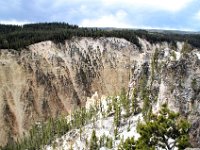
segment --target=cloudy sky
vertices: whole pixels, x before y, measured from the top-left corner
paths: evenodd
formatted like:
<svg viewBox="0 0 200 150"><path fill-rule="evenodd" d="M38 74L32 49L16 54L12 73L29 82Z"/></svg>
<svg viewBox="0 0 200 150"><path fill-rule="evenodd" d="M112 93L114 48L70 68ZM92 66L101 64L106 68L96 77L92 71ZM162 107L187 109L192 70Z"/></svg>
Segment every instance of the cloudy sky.
<svg viewBox="0 0 200 150"><path fill-rule="evenodd" d="M200 31L200 0L0 0L0 23L9 24L19 24L41 22L52 22L56 21L61 22L67 22L72 24L76 24L80 26L93 27L108 27L131 28L147 28L170 29L186 30L195 31Z"/></svg>

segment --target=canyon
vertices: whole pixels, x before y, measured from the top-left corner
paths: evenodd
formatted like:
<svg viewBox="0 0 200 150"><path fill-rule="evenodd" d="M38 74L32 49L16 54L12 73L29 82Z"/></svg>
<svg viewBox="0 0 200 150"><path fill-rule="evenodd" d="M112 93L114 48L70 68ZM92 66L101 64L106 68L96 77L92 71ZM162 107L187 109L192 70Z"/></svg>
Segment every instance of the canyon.
<svg viewBox="0 0 200 150"><path fill-rule="evenodd" d="M44 41L30 45L20 51L9 49L1 49L0 52L0 139L0 145L4 146L11 141L23 137L30 128L32 124L46 120L50 117L56 117L60 115L68 115L74 110L81 106L85 106L89 98L96 92L100 96L118 95L122 89L126 89L129 99L136 98L138 104L142 109L144 102L141 91L143 87L148 90L149 103L153 112L157 112L163 103L167 103L170 109L175 111L186 117L191 122L190 139L194 147L200 147L200 50L185 42L176 41L176 45L166 42L151 43L144 39L138 37L141 48L132 43L122 38L116 38L112 37L108 38L102 37L98 38L82 37L74 37L62 43L57 43L50 41ZM138 87L136 97L133 91Z"/></svg>

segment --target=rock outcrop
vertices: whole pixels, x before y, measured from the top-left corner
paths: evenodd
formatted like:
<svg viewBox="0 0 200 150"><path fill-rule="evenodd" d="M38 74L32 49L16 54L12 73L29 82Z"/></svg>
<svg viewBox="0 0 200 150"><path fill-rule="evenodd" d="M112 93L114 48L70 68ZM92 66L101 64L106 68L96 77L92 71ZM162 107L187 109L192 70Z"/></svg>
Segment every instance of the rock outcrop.
<svg viewBox="0 0 200 150"><path fill-rule="evenodd" d="M143 53L140 54L140 56L144 56L144 59L139 58L140 61L136 61L132 63L132 78L130 82L130 87L129 91L130 98L135 98L139 106L157 112L162 104L167 103L170 109L180 113L181 115L186 117L192 125L190 133L191 143L196 147L200 147L200 122L199 120L200 114L200 64L199 49L195 49L186 43L177 42L176 48L168 43L162 43L152 44L142 39L140 39L142 46ZM137 92L136 94L132 94L135 89Z"/></svg>
<svg viewBox="0 0 200 150"><path fill-rule="evenodd" d="M63 44L56 44L50 41L43 42L32 45L21 51L9 50L1 50L0 53L0 115L0 145L5 145L8 141L22 137L25 131L29 129L32 124L38 121L42 121L50 117L55 117L61 114L67 114L78 106L85 105L85 101L97 90L98 94L113 95L119 92L124 87L128 85L130 75L129 72L130 53L133 53L135 49L134 45L129 42L122 39L112 38L102 38L98 39L86 38L74 38L74 39L67 41Z"/></svg>

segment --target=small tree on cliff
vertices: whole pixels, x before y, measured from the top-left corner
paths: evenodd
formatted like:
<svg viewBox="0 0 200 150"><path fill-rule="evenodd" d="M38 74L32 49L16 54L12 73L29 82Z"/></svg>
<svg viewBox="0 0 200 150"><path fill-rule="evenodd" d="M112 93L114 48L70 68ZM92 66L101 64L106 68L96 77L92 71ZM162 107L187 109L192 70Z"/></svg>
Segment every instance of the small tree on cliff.
<svg viewBox="0 0 200 150"><path fill-rule="evenodd" d="M95 130L93 130L90 141L90 150L98 150L98 137L97 139Z"/></svg>
<svg viewBox="0 0 200 150"><path fill-rule="evenodd" d="M118 106L117 102L114 107L115 110L114 115L114 123L115 127L119 127L120 126L121 114L121 110L120 106Z"/></svg>
<svg viewBox="0 0 200 150"><path fill-rule="evenodd" d="M128 138L123 142L122 140L118 147L118 150L135 150L136 149L135 146L136 145L135 142L134 137L130 137L132 138Z"/></svg>
<svg viewBox="0 0 200 150"><path fill-rule="evenodd" d="M124 108L126 113L125 116L125 117L129 117L130 115L130 102L127 96L126 97L126 92L125 88L122 88L122 90L120 96L120 103L123 107Z"/></svg>
<svg viewBox="0 0 200 150"><path fill-rule="evenodd" d="M139 123L137 127L137 131L141 136L138 140L136 146L137 149L148 149L153 150L159 147L167 150L171 150L175 147L178 147L179 149L183 149L189 146L190 146L189 140L189 136L188 134L190 126L186 119L180 117L180 115L171 111L168 109L166 104L164 104L159 112L159 114L155 115L151 115L150 120L145 122L146 123Z"/></svg>

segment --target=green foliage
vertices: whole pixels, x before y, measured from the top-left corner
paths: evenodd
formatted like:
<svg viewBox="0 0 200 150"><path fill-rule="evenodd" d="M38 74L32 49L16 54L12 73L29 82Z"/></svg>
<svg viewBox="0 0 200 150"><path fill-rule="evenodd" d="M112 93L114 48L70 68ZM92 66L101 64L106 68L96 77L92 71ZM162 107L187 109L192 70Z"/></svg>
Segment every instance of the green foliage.
<svg viewBox="0 0 200 150"><path fill-rule="evenodd" d="M100 148L105 146L105 142L106 138L105 133L104 135L100 137L99 144L100 144Z"/></svg>
<svg viewBox="0 0 200 150"><path fill-rule="evenodd" d="M113 142L112 138L109 137L104 134L104 135L101 136L99 142L99 148L104 147L108 147L106 148L112 149L113 147Z"/></svg>
<svg viewBox="0 0 200 150"><path fill-rule="evenodd" d="M114 135L116 141L118 138L118 129L117 126L114 130Z"/></svg>
<svg viewBox="0 0 200 150"><path fill-rule="evenodd" d="M40 147L48 144L52 143L53 140L55 140L55 137L60 136L67 132L69 129L69 125L64 117L60 117L56 119L50 118L46 123L34 125L30 131L29 130L29 135L24 137L24 138L19 141L13 142L11 145L10 143L2 149L4 150L11 149L22 150L27 149L31 150L40 149Z"/></svg>
<svg viewBox="0 0 200 150"><path fill-rule="evenodd" d="M27 24L22 26L12 25L4 25L0 24L0 49L14 49L18 50L19 49L24 48L29 45L38 42L49 40L56 42L64 42L64 40L69 39L73 37L91 37L95 38L100 37L112 37L123 38L135 44L141 49L137 36L145 39L152 43L161 42L165 42L174 43L177 41L186 41L190 44L196 47L200 47L199 41L200 35L198 34L177 34L164 32L162 33L150 32L143 30L106 30L94 28L80 28L76 25L70 25L67 23L58 23L54 22L52 23L45 23Z"/></svg>
<svg viewBox="0 0 200 150"><path fill-rule="evenodd" d="M107 114L109 114L112 110L112 103L109 103L108 105Z"/></svg>
<svg viewBox="0 0 200 150"><path fill-rule="evenodd" d="M96 116L97 112L95 108L92 106L90 106L89 112L88 112L86 116L87 116L87 120L90 121L88 120L92 120L93 117Z"/></svg>
<svg viewBox="0 0 200 150"><path fill-rule="evenodd" d="M137 131L141 136L138 140L136 145L137 149L145 149L147 148L154 149L157 147L163 148L167 150L171 150L172 149L176 146L180 148L180 149L185 148L189 146L189 138L188 131L189 133L190 124L184 119L179 116L179 114L173 112L168 109L166 104L164 104L158 115L151 115L150 120L145 122L146 123L138 123L137 130ZM173 139L174 143L169 144L169 139Z"/></svg>
<svg viewBox="0 0 200 150"><path fill-rule="evenodd" d="M92 108L88 111L90 112L86 112L86 108L85 107L81 107L80 110L76 110L76 111L72 113L72 118L73 118L71 122L72 126L78 128L79 128L85 125L87 121L91 119L93 115L92 113L94 112L94 108Z"/></svg>
<svg viewBox="0 0 200 150"><path fill-rule="evenodd" d="M113 147L113 139L108 137L106 137L106 147L110 149L114 148Z"/></svg>
<svg viewBox="0 0 200 150"><path fill-rule="evenodd" d="M90 28L80 28L76 25L70 25L66 23L40 23L36 24L29 24L21 26L0 25L0 47L1 49L5 48L16 49L24 48L29 45L38 42L49 40L51 40L55 42L59 42L63 43L66 39L70 39L75 36L76 37L91 37L95 38L100 37L115 37L124 38L140 47L140 45L134 30L113 30L109 31L100 29Z"/></svg>
<svg viewBox="0 0 200 150"><path fill-rule="evenodd" d="M139 113L140 113L141 109L140 111L140 108L138 104L137 97L137 88L134 88L133 90L131 102L131 109L133 114L135 115Z"/></svg>
<svg viewBox="0 0 200 150"><path fill-rule="evenodd" d="M119 103L115 102L114 107L114 112L115 110L114 115L114 123L115 127L119 127L120 126L121 114L121 107L117 104Z"/></svg>
<svg viewBox="0 0 200 150"><path fill-rule="evenodd" d="M154 65L156 70L158 67L158 60L159 52L158 48L156 48L152 58L152 62Z"/></svg>
<svg viewBox="0 0 200 150"><path fill-rule="evenodd" d="M171 149L176 146L180 149L183 149L190 146L188 132L189 132L190 124L183 118L181 118L179 114L170 111L167 107L167 105L163 105L158 115L152 114L151 107L149 103L149 99L145 100L149 95L148 91L145 86L146 80L146 75L141 78L144 81L140 81L140 88L143 87L140 92L141 96L144 101L143 110L143 114L145 118L145 123L138 123L137 132L142 136L135 142L133 138L129 138L124 141L122 140L118 148L120 150L124 149L131 150L137 149L152 150L156 149L160 147L164 149ZM80 134L80 140L81 138L82 130L82 126L83 126L92 120L94 121L94 119L97 113L98 107L90 107L90 111L86 111L85 107L73 112L72 117L73 119L68 123L64 117L60 117L55 119L49 119L46 123L33 126L33 127L30 131L28 136L25 136L22 140L14 142L15 141L11 141L3 150L9 150L17 149L15 150L31 149L29 150L41 149L45 145L50 144L54 141L56 137L62 136L64 134L70 129L75 128L79 128ZM121 107L126 107L131 104L125 102L126 96L125 91L122 92L118 100L115 96L112 100L111 111L113 106L114 114L114 123L115 127L114 130L115 140L119 138L118 131L118 127L120 126L121 114ZM86 139L86 146L88 146L90 150L96 150L102 147L113 148L113 139L108 137L104 135L98 140L94 129L89 143ZM137 113L136 108L137 104L136 100L132 99L132 111ZM175 143L171 144L168 143L169 139L173 139ZM133 93L135 99L137 92L136 88ZM127 130L130 131L130 121ZM144 108L148 108L145 112ZM147 101L147 104L144 102Z"/></svg>
<svg viewBox="0 0 200 150"><path fill-rule="evenodd" d="M133 137L129 138L127 138L123 143L123 141L119 144L118 149L119 150L135 150L136 148L136 144Z"/></svg>
<svg viewBox="0 0 200 150"><path fill-rule="evenodd" d="M143 101L142 113L144 118L147 119L149 119L147 117L151 106L150 103L149 96L149 94L150 96L149 91L146 86L143 86L142 90L141 91L141 97Z"/></svg>
<svg viewBox="0 0 200 150"><path fill-rule="evenodd" d="M122 105L126 112L125 117L129 117L131 113L130 112L130 103L128 97L126 96L126 92L125 88L123 88L120 95L120 104Z"/></svg>
<svg viewBox="0 0 200 150"><path fill-rule="evenodd" d="M78 109L72 113L72 118L73 118L70 123L71 123L71 127L74 128L80 128L92 120L95 121L95 119L97 112L96 108L95 108L92 106L90 106L90 108L87 112L85 107L81 107L78 111Z"/></svg>
<svg viewBox="0 0 200 150"><path fill-rule="evenodd" d="M150 113L151 106L151 102L149 98L150 96L150 91L147 87L148 77L149 72L148 65L146 62L144 65L143 63L142 69L143 69L141 73L141 75L139 81L139 85L138 89L140 93L141 98L143 101L142 113L144 118L147 119L149 118L147 118L149 111Z"/></svg>
<svg viewBox="0 0 200 150"><path fill-rule="evenodd" d="M155 72L158 68L158 58L159 52L157 48L156 48L154 53L151 59L151 86L153 82L155 77Z"/></svg>
<svg viewBox="0 0 200 150"><path fill-rule="evenodd" d="M22 139L18 141L14 142L15 141L11 141L1 150L9 150L7 149L14 150L12 149L18 150L31 149L29 150L41 149L39 148L45 145L50 144L54 141L56 137L59 137L63 135L71 129L74 128L79 128L80 130L80 137L81 139L82 130L81 126L83 126L94 118L95 117L97 112L95 108L91 107L89 111L88 110L87 112L85 107L81 107L83 108L78 109L71 114L73 119L69 122L67 122L67 119L62 116L58 117L54 119L53 118L49 118L45 123L40 123L36 125L33 126L29 132L28 136L26 136Z"/></svg>
<svg viewBox="0 0 200 150"><path fill-rule="evenodd" d="M97 139L95 130L93 130L90 141L90 150L98 150L99 149L98 142L98 137Z"/></svg>
<svg viewBox="0 0 200 150"><path fill-rule="evenodd" d="M130 122L129 120L128 125L127 132L130 132Z"/></svg>

